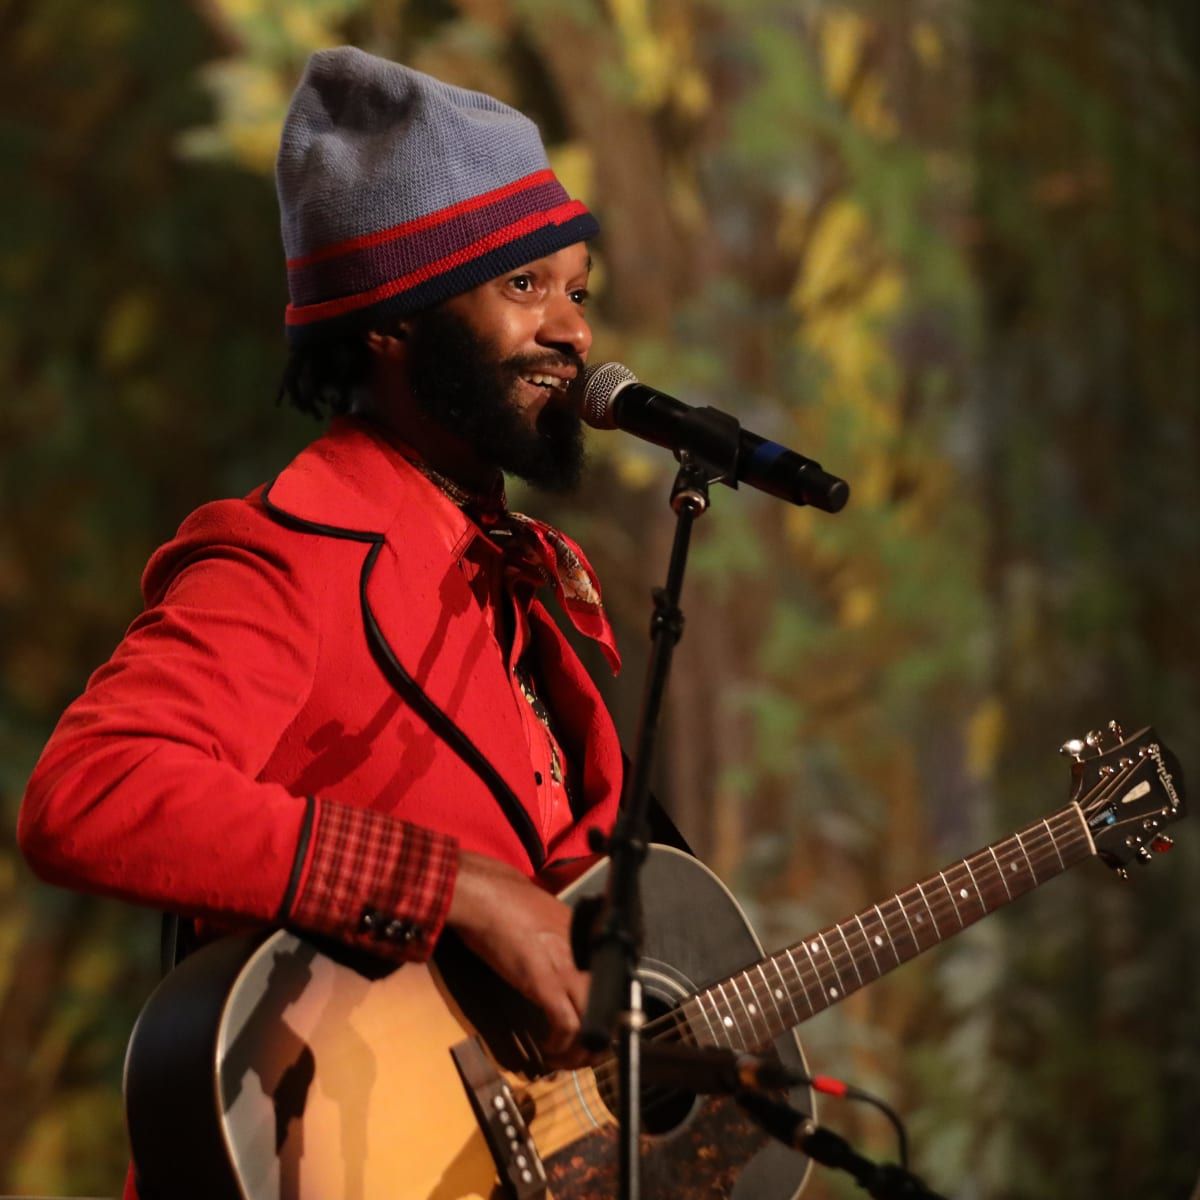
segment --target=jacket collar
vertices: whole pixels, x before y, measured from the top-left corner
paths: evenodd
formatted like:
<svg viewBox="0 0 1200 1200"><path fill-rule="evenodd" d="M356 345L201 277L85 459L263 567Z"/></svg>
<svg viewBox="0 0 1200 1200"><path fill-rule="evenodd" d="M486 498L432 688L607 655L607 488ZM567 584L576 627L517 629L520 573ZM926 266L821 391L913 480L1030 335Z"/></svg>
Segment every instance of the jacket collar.
<svg viewBox="0 0 1200 1200"><path fill-rule="evenodd" d="M382 541L404 507L417 499L430 518L440 523L448 545L457 545L477 528L440 490L411 464L398 449L368 423L353 417L335 417L327 433L304 449L265 489L263 501L276 516L310 527L315 532L365 541Z"/></svg>

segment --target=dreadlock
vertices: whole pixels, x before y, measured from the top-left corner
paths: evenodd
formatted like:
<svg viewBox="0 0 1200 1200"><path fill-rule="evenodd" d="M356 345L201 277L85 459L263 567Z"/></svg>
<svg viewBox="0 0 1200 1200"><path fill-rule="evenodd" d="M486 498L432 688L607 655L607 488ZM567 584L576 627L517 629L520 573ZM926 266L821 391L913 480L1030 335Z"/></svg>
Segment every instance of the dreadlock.
<svg viewBox="0 0 1200 1200"><path fill-rule="evenodd" d="M294 346L290 350L277 396L277 403L288 402L298 409L319 419L349 412L356 392L368 383L372 369L372 357L363 329L340 333L337 337Z"/></svg>

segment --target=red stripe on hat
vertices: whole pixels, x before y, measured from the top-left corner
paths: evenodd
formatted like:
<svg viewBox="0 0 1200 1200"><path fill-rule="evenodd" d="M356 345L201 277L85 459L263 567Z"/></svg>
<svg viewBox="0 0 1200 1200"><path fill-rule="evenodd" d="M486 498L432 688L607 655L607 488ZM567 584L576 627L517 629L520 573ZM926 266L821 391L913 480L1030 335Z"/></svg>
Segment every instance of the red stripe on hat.
<svg viewBox="0 0 1200 1200"><path fill-rule="evenodd" d="M390 298L437 275L443 274L509 242L552 224L561 225L574 218L589 213L582 201L575 200L510 224L443 258L367 291L297 308L289 304L285 313L285 323L290 326L303 325L343 315Z"/></svg>
<svg viewBox="0 0 1200 1200"><path fill-rule="evenodd" d="M493 190L426 215L374 233L362 235L322 248L307 255L287 260L286 266L289 271L344 254L381 244L438 225L458 215L490 204L543 183L556 180L552 170L545 169Z"/></svg>

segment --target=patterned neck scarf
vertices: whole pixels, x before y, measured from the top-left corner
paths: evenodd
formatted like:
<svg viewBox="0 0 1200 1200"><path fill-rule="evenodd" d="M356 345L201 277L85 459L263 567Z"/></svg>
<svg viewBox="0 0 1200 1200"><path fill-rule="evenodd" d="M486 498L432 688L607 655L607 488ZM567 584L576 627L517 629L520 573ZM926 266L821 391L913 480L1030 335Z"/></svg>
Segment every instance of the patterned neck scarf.
<svg viewBox="0 0 1200 1200"><path fill-rule="evenodd" d="M578 631L598 643L614 675L620 671L621 660L612 629L602 605L598 579L579 545L548 523L508 509L502 475L497 473L495 484L487 494L471 493L429 466L410 452L409 461L472 519L503 552L506 571L514 583L523 583L535 590L547 583L552 585L564 612Z"/></svg>

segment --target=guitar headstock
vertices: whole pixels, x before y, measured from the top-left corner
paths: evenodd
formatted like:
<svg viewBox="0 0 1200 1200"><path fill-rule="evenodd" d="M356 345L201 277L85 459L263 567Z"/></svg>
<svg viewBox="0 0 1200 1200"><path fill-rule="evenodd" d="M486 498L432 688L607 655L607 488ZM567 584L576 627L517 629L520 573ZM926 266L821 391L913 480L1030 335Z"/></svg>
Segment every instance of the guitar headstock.
<svg viewBox="0 0 1200 1200"><path fill-rule="evenodd" d="M1071 758L1074 783L1072 800L1080 806L1099 856L1123 875L1129 861L1148 862L1173 846L1172 839L1162 832L1163 827L1185 816L1183 777L1176 757L1161 743L1150 726L1128 736L1114 720L1104 731L1091 731L1084 739L1068 741L1060 751Z"/></svg>

